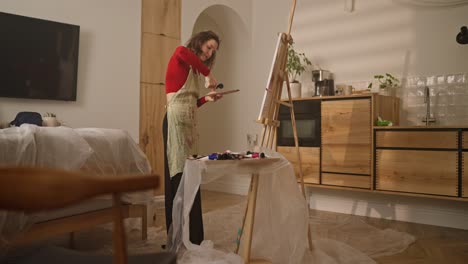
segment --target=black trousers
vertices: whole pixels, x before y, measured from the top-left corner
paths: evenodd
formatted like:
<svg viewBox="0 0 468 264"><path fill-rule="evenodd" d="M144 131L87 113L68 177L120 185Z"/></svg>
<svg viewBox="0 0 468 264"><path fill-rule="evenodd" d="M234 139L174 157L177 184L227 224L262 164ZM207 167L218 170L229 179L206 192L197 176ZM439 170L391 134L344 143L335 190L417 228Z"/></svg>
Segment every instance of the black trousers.
<svg viewBox="0 0 468 264"><path fill-rule="evenodd" d="M172 224L172 217L173 201L180 183L181 179L182 173L177 173L174 177L170 177L167 155L167 138L168 130L167 119L167 115L166 115L163 122L163 131L164 151L165 173L165 202L166 224L167 232ZM189 215L190 222L189 231L189 236L192 243L200 245L204 238L204 234L202 214L200 188L195 197L194 203Z"/></svg>

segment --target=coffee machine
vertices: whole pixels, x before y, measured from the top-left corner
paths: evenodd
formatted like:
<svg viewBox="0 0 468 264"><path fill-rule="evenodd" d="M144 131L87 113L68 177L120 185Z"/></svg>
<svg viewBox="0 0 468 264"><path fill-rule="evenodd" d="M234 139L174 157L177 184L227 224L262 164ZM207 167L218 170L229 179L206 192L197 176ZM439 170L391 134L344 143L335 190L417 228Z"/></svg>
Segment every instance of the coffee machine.
<svg viewBox="0 0 468 264"><path fill-rule="evenodd" d="M315 84L315 89L314 96L331 96L335 95L334 86L334 81L331 72L326 70L313 70L312 73L312 80Z"/></svg>

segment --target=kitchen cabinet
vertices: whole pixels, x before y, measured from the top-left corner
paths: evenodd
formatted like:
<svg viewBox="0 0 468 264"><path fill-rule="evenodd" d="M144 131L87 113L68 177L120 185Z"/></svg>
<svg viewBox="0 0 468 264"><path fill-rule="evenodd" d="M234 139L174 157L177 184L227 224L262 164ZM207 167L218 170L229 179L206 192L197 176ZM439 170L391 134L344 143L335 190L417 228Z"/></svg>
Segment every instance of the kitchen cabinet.
<svg viewBox="0 0 468 264"><path fill-rule="evenodd" d="M459 130L455 129L441 129L427 128L401 129L394 128L390 129L376 129L375 184L375 190L409 193L436 195L454 197L458 197L459 193Z"/></svg>
<svg viewBox="0 0 468 264"><path fill-rule="evenodd" d="M463 131L462 134L462 147L464 151L468 151L468 131Z"/></svg>
<svg viewBox="0 0 468 264"><path fill-rule="evenodd" d="M333 96L315 97L295 99L294 101L314 100L320 102L320 122L316 122L320 125L320 147L308 148L300 145L302 161L306 184L320 185L325 187L330 186L350 188L372 189L372 144L373 140L372 125L379 116L398 124L399 118L398 114L399 100L394 97L384 96L373 94L359 94L348 96ZM292 162L298 175L297 157L294 147L277 146L277 150Z"/></svg>
<svg viewBox="0 0 468 264"><path fill-rule="evenodd" d="M376 190L380 190L415 193L454 196L458 196L458 171L457 173L458 153L455 151L431 151L409 150L382 150L378 149L376 153Z"/></svg>
<svg viewBox="0 0 468 264"><path fill-rule="evenodd" d="M364 175L337 174L333 173L323 173L322 171L322 184L326 185L346 187L362 188L366 189L370 189L371 185L371 183L370 176Z"/></svg>
<svg viewBox="0 0 468 264"><path fill-rule="evenodd" d="M321 164L322 184L363 188L370 188L371 184L371 132L372 128L371 117L371 97L363 98L352 98L344 100L323 100L321 106Z"/></svg>
<svg viewBox="0 0 468 264"><path fill-rule="evenodd" d="M321 101L320 132L320 148L307 149L300 146L305 182L310 186L367 191L381 193L455 200L460 201L468 201L468 173L465 168L468 164L468 127L426 127L422 126L406 127L399 127L399 100L393 97L369 94L368 95L334 96L303 98L295 100L317 100ZM277 150L292 162L298 175L297 157L294 147L277 146ZM374 126L378 116L393 121L394 127L380 127Z"/></svg>
<svg viewBox="0 0 468 264"><path fill-rule="evenodd" d="M447 148L454 149L458 148L458 131L445 131L431 130L431 129L423 131L414 130L408 129L410 130L389 130L391 131L378 130L376 134L376 139L377 147L395 147L411 149L419 148L430 149L442 149Z"/></svg>
<svg viewBox="0 0 468 264"><path fill-rule="evenodd" d="M316 147L299 147L302 162L302 166L304 181L304 183L313 184L319 184L320 176L320 148ZM296 176L299 177L299 167L297 155L295 147L282 147L278 146L277 151L279 152L287 159L292 163Z"/></svg>
<svg viewBox="0 0 468 264"><path fill-rule="evenodd" d="M463 170L462 171L462 181L461 179L462 185L462 197L467 198L468 198L468 174L467 169L468 163L467 158L468 160L468 152L464 151L463 150L462 157L462 166Z"/></svg>
<svg viewBox="0 0 468 264"><path fill-rule="evenodd" d="M461 177L462 187L462 197L467 198L468 198L468 131L463 131L462 134L462 144L461 142L462 148L462 163L461 161L462 167L462 173Z"/></svg>
<svg viewBox="0 0 468 264"><path fill-rule="evenodd" d="M164 176L164 149L162 133L162 124L165 113L166 96L165 91L165 75L167 64L174 50L181 42L180 32L181 24L181 0L142 0L141 52L140 87L140 128L139 143L141 148L147 156L154 173ZM155 191L155 195L160 195L164 193L164 177L161 177L161 183L159 188Z"/></svg>

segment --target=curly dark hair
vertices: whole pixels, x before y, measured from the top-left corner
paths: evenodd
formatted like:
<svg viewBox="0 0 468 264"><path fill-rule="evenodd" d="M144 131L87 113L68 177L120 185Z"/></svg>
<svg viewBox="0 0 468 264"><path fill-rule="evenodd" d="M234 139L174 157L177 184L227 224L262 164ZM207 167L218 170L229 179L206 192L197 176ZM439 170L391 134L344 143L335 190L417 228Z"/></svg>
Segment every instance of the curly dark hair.
<svg viewBox="0 0 468 264"><path fill-rule="evenodd" d="M219 49L220 43L220 39L218 35L212 31L208 30L210 31L203 31L198 33L190 38L190 40L186 43L186 47L190 49L192 51L198 56L202 53L201 48L204 43L212 39L216 41L218 45L218 49ZM216 56L216 52L214 52L212 56L207 60L203 63L208 67L211 68L214 64L214 63Z"/></svg>

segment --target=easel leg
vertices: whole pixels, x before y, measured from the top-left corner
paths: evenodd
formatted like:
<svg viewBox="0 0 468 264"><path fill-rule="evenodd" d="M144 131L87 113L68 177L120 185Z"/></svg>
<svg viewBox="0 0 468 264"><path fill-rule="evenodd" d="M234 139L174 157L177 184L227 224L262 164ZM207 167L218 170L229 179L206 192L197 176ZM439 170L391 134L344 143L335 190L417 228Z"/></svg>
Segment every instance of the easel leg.
<svg viewBox="0 0 468 264"><path fill-rule="evenodd" d="M256 203L258 187L259 175L258 173L253 173L251 183L248 195L248 199L246 213L244 223L242 229L241 242L240 246L242 247L241 252L241 256L246 264L250 262L250 256L252 237L252 233L254 224L255 216Z"/></svg>

